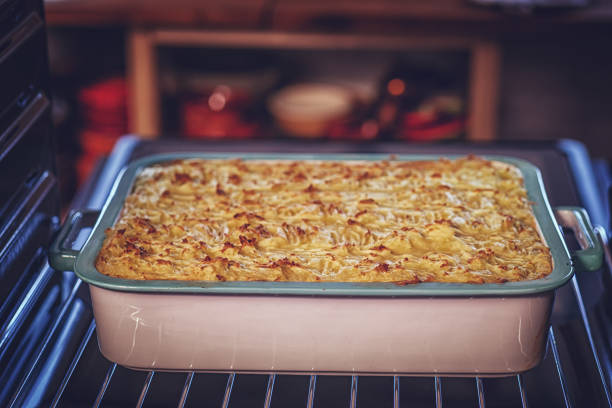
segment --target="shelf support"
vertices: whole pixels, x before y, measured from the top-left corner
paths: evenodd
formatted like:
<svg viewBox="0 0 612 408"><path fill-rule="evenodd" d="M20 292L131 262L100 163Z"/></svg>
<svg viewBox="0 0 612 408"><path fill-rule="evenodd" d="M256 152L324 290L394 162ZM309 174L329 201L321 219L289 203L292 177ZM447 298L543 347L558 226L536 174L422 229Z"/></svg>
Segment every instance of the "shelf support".
<svg viewBox="0 0 612 408"><path fill-rule="evenodd" d="M469 117L467 137L473 141L488 141L496 139L499 102L499 84L501 61L501 53L498 44L490 42L478 42L472 46L470 69L469 112Z"/></svg>
<svg viewBox="0 0 612 408"><path fill-rule="evenodd" d="M157 67L156 45L150 32L143 29L133 29L128 32L127 62L129 91L128 96L128 107L130 132L145 138L156 138L160 133L159 97Z"/></svg>

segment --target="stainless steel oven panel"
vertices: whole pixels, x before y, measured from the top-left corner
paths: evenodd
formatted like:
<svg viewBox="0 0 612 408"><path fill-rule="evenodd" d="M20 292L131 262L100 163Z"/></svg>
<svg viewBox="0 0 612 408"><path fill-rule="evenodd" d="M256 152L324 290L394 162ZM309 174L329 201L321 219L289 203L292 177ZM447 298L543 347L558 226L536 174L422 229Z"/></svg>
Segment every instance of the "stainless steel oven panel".
<svg viewBox="0 0 612 408"><path fill-rule="evenodd" d="M46 40L43 21L36 13L32 13L16 28L0 41L0 80L2 85L0 95L0 119L13 103L24 104L26 100L19 100L27 94L42 88L47 76L47 65ZM0 129L4 127L0 125Z"/></svg>
<svg viewBox="0 0 612 408"><path fill-rule="evenodd" d="M44 95L38 94L23 113L15 120L7 130L0 134L0 174L4 175L0 179L0 241L4 233L2 232L10 222L19 222L19 220L13 221L16 211L23 201L35 188L38 181L45 172L54 173L54 165L53 148L50 124L50 103Z"/></svg>

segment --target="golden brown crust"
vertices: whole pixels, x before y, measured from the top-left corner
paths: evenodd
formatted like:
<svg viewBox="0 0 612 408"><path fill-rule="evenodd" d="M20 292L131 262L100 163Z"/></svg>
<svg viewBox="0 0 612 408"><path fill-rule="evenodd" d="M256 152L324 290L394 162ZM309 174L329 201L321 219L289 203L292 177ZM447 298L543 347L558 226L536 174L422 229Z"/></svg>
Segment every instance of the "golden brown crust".
<svg viewBox="0 0 612 408"><path fill-rule="evenodd" d="M184 160L148 167L138 177L116 224L109 230L96 262L98 271L111 276L132 279L231 281L235 280L393 282L403 284L432 281L479 283L540 279L552 271L552 259L539 234L519 171L511 166L471 156L461 159L411 162L395 161L352 162L314 161L296 161Z"/></svg>

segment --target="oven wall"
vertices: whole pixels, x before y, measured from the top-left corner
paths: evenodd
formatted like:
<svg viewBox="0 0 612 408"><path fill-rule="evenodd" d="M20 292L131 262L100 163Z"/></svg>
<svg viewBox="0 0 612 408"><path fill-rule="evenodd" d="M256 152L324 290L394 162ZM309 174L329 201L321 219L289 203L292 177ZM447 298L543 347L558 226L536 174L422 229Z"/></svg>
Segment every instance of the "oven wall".
<svg viewBox="0 0 612 408"><path fill-rule="evenodd" d="M4 406L23 376L32 352L42 340L42 336L50 324L49 316L60 306L63 297L60 276L48 267L46 259L46 248L59 224L59 195L54 152L55 148L52 131L46 34L42 1L38 0L0 0L0 385L0 406Z"/></svg>
<svg viewBox="0 0 612 408"><path fill-rule="evenodd" d="M609 77L612 70L612 53L606 51L609 47L608 41L612 36L612 25L596 32L580 33L573 38L541 37L508 39L502 43L503 65L501 77L499 135L501 139L550 139L571 138L583 141L594 156L612 158L612 145L609 141L612 133L612 99L612 82Z"/></svg>

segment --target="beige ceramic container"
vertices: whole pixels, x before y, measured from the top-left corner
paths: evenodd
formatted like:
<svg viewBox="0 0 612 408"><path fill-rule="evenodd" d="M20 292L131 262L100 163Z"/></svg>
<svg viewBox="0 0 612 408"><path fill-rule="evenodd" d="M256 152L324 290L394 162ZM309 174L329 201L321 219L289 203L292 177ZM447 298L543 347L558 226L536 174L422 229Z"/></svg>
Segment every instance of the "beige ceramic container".
<svg viewBox="0 0 612 408"><path fill-rule="evenodd" d="M128 367L143 369L267 372L377 373L458 375L462 374L505 375L527 370L537 364L542 358L552 301L552 292L524 297L494 298L360 298L269 296L196 296L119 292L91 286L91 291L101 352L108 359Z"/></svg>
<svg viewBox="0 0 612 408"><path fill-rule="evenodd" d="M434 375L508 375L527 370L542 360L554 292L572 277L575 266L582 270L597 269L601 264L601 249L583 209L572 207L556 208L556 214L562 224L574 230L584 249L574 252L571 260L552 211L546 199L539 170L527 162L508 157L486 157L515 166L522 172L530 201L544 241L550 249L554 266L551 274L539 280L490 284L422 283L402 286L390 283L364 283L132 281L102 275L93 267L104 238L104 230L115 222L136 175L147 165L180 158L229 158L222 154L168 154L141 159L125 169L100 214L89 238L80 251L67 248L64 241L92 214L76 211L69 219L50 249L50 262L57 270L73 270L82 279L89 283L100 349L109 360L128 367L140 369L205 371L355 373ZM317 160L379 160L386 157L378 155L318 155ZM243 159L274 160L308 160L316 157L297 155L242 155ZM398 160L438 159L430 156L397 156Z"/></svg>

